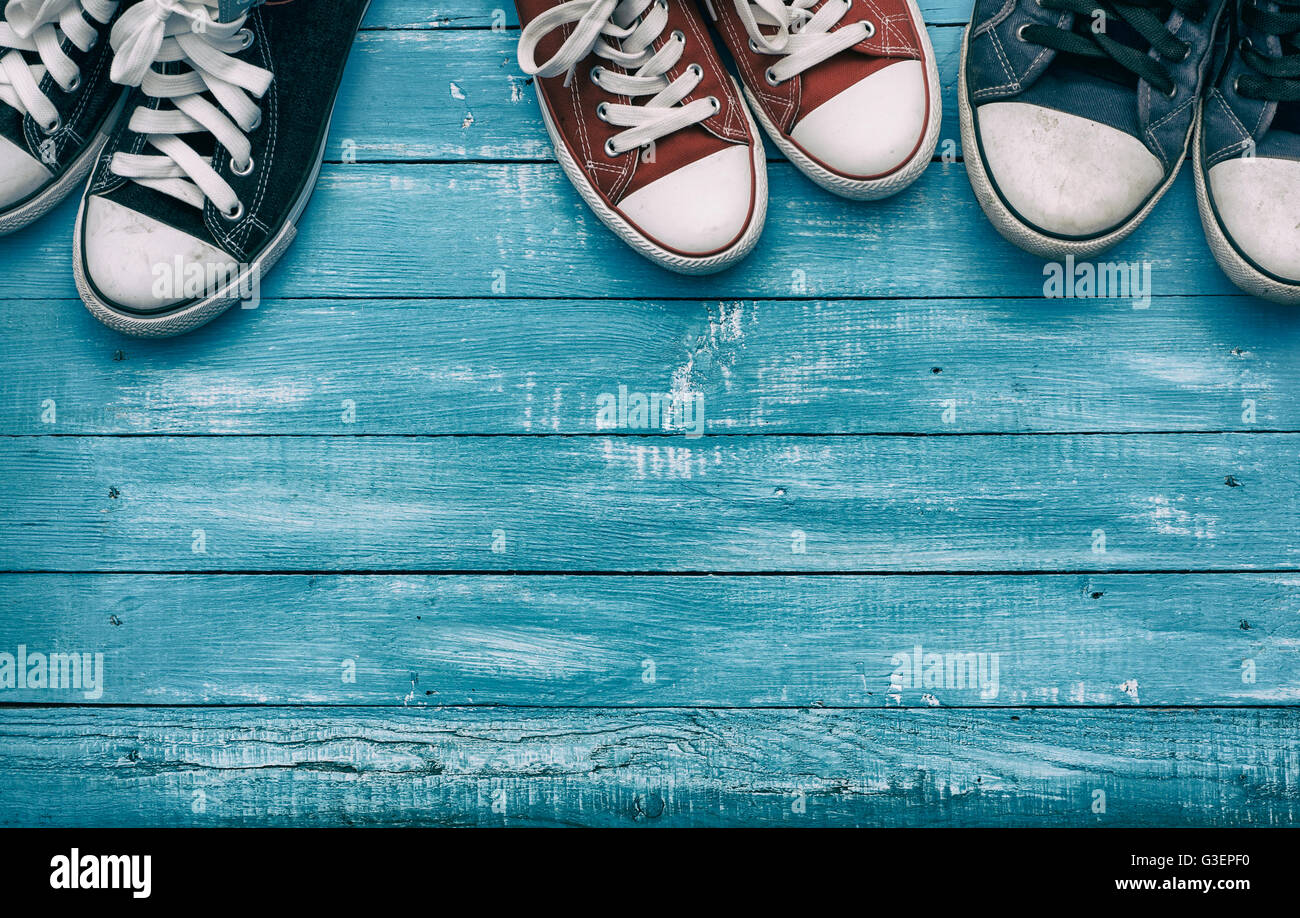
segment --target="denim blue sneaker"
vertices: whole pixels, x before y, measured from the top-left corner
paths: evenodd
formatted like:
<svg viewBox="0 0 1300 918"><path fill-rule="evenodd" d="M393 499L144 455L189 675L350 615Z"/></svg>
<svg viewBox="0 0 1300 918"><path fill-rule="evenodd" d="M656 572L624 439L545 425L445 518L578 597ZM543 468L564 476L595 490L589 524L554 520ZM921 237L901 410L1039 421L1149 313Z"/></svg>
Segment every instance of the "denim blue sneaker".
<svg viewBox="0 0 1300 918"><path fill-rule="evenodd" d="M1199 208L1208 241L1218 263L1235 284L1247 292L1281 302L1300 302L1300 0L1233 0L1231 30L1227 36L1227 58L1219 77L1203 99L1194 164Z"/></svg>
<svg viewBox="0 0 1300 918"><path fill-rule="evenodd" d="M1104 0L976 0L963 47L959 100L964 153L969 180L985 212L1001 234L1020 247L1048 258L1091 256L1121 241L1139 225L1172 183L1191 140L1203 88L1207 80L1226 0L1135 0L1119 4Z"/></svg>

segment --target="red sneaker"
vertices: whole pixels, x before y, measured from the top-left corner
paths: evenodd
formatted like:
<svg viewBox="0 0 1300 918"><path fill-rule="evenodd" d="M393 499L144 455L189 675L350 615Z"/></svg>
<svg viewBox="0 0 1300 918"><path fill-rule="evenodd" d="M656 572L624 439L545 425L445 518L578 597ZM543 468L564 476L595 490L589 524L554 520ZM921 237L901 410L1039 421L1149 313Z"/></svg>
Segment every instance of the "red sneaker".
<svg viewBox="0 0 1300 918"><path fill-rule="evenodd" d="M641 254L670 269L688 274L720 271L744 257L755 245L765 219L767 192L763 146L736 84L721 65L698 9L687 0L515 0L523 27L518 52L522 71L535 76L543 116L561 166L598 217Z"/></svg>
<svg viewBox="0 0 1300 918"><path fill-rule="evenodd" d="M747 99L767 133L786 156L809 177L832 192L855 199L877 199L897 192L919 177L931 159L938 137L941 110L936 60L921 16L913 0L705 0L739 69Z"/></svg>

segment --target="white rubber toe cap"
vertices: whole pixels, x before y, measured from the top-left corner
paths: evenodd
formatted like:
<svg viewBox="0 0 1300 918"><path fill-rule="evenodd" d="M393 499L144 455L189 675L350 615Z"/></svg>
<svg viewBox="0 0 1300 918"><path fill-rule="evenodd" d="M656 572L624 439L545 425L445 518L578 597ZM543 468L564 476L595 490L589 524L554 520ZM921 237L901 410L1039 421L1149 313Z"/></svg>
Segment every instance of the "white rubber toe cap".
<svg viewBox="0 0 1300 918"><path fill-rule="evenodd" d="M103 197L93 196L87 199L83 230L85 266L90 280L98 291L113 304L139 311L159 310L210 292L210 278L234 278L237 265L232 256L199 239Z"/></svg>
<svg viewBox="0 0 1300 918"><path fill-rule="evenodd" d="M683 166L624 198L617 207L628 221L661 246L691 256L709 254L727 248L741 236L753 212L754 170L750 147L737 144Z"/></svg>
<svg viewBox="0 0 1300 918"><path fill-rule="evenodd" d="M982 105L977 110L979 136L987 171L1006 201L1033 229L1062 236L1092 236L1114 228L1127 221L1165 178L1161 163L1137 138L1099 122L1036 105L1019 102L995 102Z"/></svg>
<svg viewBox="0 0 1300 918"><path fill-rule="evenodd" d="M1292 282L1300 283L1300 161L1251 157L1226 160L1211 167L1208 173L1210 194L1225 232L1241 252L1267 272Z"/></svg>
<svg viewBox="0 0 1300 918"><path fill-rule="evenodd" d="M7 207L28 197L53 178L53 173L26 151L7 139L0 136L0 207Z"/></svg>
<svg viewBox="0 0 1300 918"><path fill-rule="evenodd" d="M927 94L924 64L915 60L905 60L886 66L841 92L802 117L791 132L792 140L813 158L832 170L847 176L864 178L880 176L896 170L910 159L926 128Z"/></svg>

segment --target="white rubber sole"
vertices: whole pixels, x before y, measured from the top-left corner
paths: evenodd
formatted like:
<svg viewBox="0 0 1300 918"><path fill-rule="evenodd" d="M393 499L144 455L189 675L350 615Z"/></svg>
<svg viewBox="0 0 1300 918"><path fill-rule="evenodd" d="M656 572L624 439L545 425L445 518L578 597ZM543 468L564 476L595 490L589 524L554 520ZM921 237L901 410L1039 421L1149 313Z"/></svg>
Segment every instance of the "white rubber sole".
<svg viewBox="0 0 1300 918"><path fill-rule="evenodd" d="M651 240L604 200L592 185L573 157L550 117L547 105L539 96L539 107L559 164L584 201L602 222L640 255L674 272L693 275L714 273L726 269L744 258L755 246L764 226L768 199L768 189L763 145L751 114L742 103L754 140L751 146L751 160L755 175L755 198L750 223L740 238L727 249L707 256L693 257L666 249Z"/></svg>
<svg viewBox="0 0 1300 918"><path fill-rule="evenodd" d="M910 159L893 172L877 179L853 179L828 170L810 157L779 131L746 86L744 90L746 99L768 136L781 152L803 173L818 185L840 196L856 200L877 200L896 194L917 180L930 163L937 143L942 114L941 91L936 59L923 19L914 0L907 0L908 9L922 48L929 91L929 117L921 143Z"/></svg>
<svg viewBox="0 0 1300 918"><path fill-rule="evenodd" d="M1216 261L1222 270L1237 287L1248 293L1277 303L1290 304L1300 303L1300 284L1288 284L1264 273L1244 258L1228 238L1218 220L1210 201L1208 183L1201 157L1201 123L1198 119L1193 148L1195 152L1193 168L1198 209L1208 245Z"/></svg>
<svg viewBox="0 0 1300 918"><path fill-rule="evenodd" d="M962 148L968 179L983 211L1000 235L1018 247L1045 258L1059 261L1068 255L1083 259L1101 253L1125 239L1143 222L1175 181L1196 130L1189 131L1176 165L1169 175L1142 207L1119 226L1099 236L1076 240L1049 235L1022 221L1003 203L987 174L976 137L966 84L966 58L972 25L967 25L963 35L958 92ZM1199 122L1199 108L1196 118Z"/></svg>
<svg viewBox="0 0 1300 918"><path fill-rule="evenodd" d="M175 336L192 330L210 321L243 300L242 291L247 289L250 277L256 285L282 257L297 234L296 226L316 186L328 143L329 129L327 124L311 175L284 225L258 258L212 295L157 314L144 314L125 310L99 296L86 276L81 240L85 201L79 209L74 233L73 258L74 277L79 294L90 313L103 324L121 333L137 337L158 338Z"/></svg>

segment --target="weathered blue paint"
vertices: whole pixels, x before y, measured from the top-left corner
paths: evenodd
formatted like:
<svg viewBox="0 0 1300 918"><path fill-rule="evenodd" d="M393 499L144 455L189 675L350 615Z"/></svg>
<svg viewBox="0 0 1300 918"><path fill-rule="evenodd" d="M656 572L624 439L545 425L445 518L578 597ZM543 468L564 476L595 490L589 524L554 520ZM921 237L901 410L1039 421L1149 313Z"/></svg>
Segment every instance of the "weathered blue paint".
<svg viewBox="0 0 1300 918"><path fill-rule="evenodd" d="M1044 264L1004 244L984 222L963 176L951 95L964 1L923 2L948 92L939 163L907 194L877 205L838 201L774 160L770 221L760 249L740 267L711 279L668 276L631 255L583 208L552 160L529 84L513 71L514 12L492 1L375 0L356 48L320 186L291 254L265 285L263 303L177 341L140 343L100 329L78 305L68 269L72 203L0 246L0 653L103 653L103 692L0 688L0 824L502 824L1289 825L1300 811L1296 734L1300 589L1300 317L1238 294L1211 263L1185 179L1113 260L1149 263L1152 300L1043 300ZM598 406L621 389L703 400L701 431L604 428ZM997 686L952 683L924 654L997 656Z"/></svg>
<svg viewBox="0 0 1300 918"><path fill-rule="evenodd" d="M1290 650L1300 635L1300 574L1070 574L1011 576L680 576L676 577L483 575L9 575L0 575L0 652L99 649L106 655L103 691L15 689L0 693L0 701L123 704L285 704L417 706L494 705L595 707L813 705L844 707L1279 705L1300 701L1300 656ZM944 671L927 668L926 654L942 655ZM983 660L951 659L957 653L984 655Z"/></svg>

